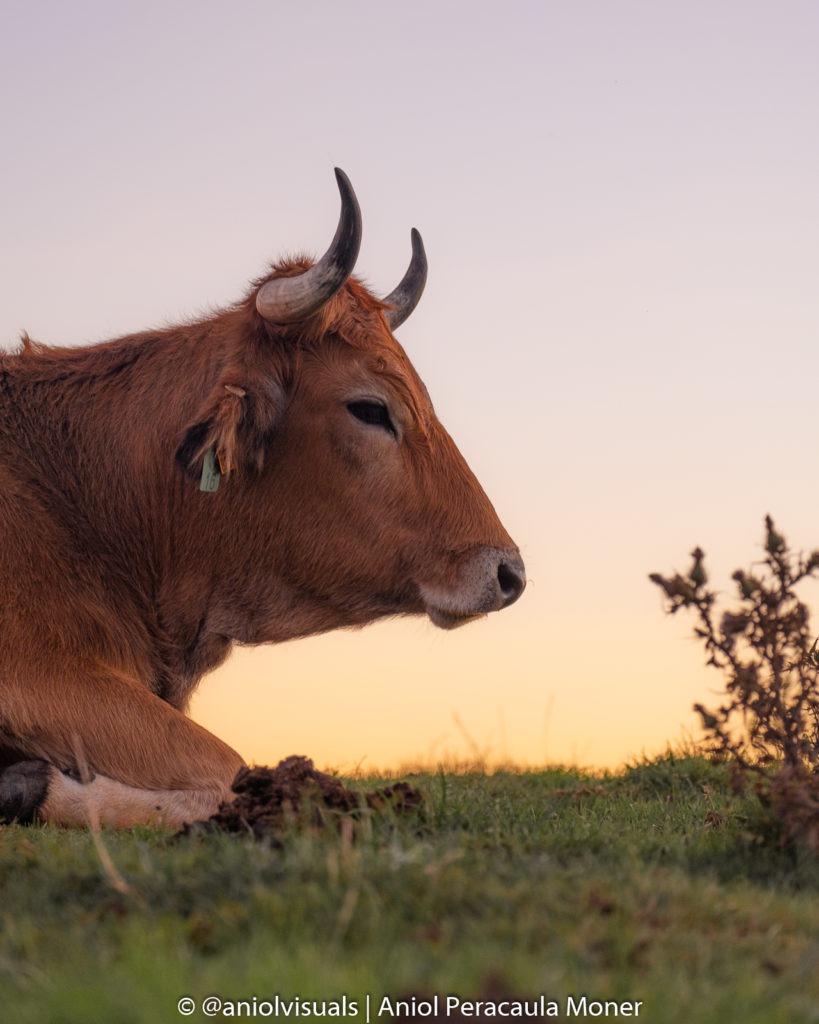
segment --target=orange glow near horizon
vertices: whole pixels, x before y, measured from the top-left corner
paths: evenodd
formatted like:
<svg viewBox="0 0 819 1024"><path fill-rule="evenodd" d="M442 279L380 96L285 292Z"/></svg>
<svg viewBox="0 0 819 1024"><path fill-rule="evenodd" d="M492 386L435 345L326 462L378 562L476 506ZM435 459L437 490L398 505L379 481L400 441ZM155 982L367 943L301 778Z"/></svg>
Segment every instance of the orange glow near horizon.
<svg viewBox="0 0 819 1024"><path fill-rule="evenodd" d="M320 767L349 772L392 772L413 767L479 763L489 768L505 765L534 768L559 764L613 770L645 754L653 755L679 743L695 724L690 705L704 695L698 658L688 645L675 665L656 668L667 656L668 644L656 641L637 664L614 630L584 648L581 637L564 634L552 655L527 638L531 627L513 623L503 631L498 615L454 633L441 634L423 621L396 622L258 650L237 650L224 667L203 681L193 703L192 716L237 748L250 763L271 764L292 753L309 755ZM662 679L649 702L644 698L657 674ZM603 676L609 681L605 688L595 683Z"/></svg>

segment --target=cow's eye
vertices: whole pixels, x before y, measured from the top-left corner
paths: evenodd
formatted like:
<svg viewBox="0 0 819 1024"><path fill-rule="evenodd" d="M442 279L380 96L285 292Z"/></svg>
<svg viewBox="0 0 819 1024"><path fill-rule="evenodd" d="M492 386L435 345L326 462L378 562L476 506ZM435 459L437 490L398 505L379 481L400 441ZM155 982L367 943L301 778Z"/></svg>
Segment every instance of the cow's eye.
<svg viewBox="0 0 819 1024"><path fill-rule="evenodd" d="M357 419L365 424L378 426L390 433L393 437L397 437L397 432L391 420L387 409L381 402L362 400L348 403L347 407L349 412Z"/></svg>

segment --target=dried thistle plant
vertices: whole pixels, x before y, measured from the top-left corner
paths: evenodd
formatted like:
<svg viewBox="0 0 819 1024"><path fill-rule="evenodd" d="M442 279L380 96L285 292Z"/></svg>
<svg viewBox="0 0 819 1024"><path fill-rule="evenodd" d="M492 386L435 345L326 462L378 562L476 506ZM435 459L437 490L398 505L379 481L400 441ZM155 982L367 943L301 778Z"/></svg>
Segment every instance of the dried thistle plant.
<svg viewBox="0 0 819 1024"><path fill-rule="evenodd" d="M707 736L709 752L732 759L741 774L757 773L759 794L770 804L791 837L805 838L813 849L819 850L819 643L811 641L809 608L796 596L795 586L819 572L819 550L806 557L793 555L769 515L765 520L765 556L752 573L739 570L733 574L740 602L737 610L723 611L717 625L716 595L708 586L702 549L692 551L693 564L687 576L677 574L669 578L655 572L648 577L665 592L669 615L683 608L694 610L697 618L696 635L702 640L708 655L707 663L725 674L725 699L714 709L695 704Z"/></svg>

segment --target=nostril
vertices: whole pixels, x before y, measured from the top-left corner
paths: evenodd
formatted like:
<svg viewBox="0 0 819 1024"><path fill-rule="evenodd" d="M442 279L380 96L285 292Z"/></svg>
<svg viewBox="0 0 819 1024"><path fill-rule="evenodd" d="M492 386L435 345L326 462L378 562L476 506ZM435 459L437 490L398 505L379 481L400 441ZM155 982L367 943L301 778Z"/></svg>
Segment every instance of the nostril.
<svg viewBox="0 0 819 1024"><path fill-rule="evenodd" d="M507 607L519 598L525 586L525 576L522 571L502 562L498 567L497 575L503 601L503 607Z"/></svg>

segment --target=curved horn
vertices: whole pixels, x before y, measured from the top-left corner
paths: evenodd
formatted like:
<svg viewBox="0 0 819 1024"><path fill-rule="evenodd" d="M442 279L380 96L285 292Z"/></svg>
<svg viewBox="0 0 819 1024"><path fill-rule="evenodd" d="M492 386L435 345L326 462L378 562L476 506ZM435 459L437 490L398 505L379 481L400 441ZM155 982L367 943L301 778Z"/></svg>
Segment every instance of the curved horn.
<svg viewBox="0 0 819 1024"><path fill-rule="evenodd" d="M336 167L335 172L342 203L340 218L334 238L328 250L316 264L302 274L294 277L275 278L262 286L257 294L256 307L261 316L274 323L287 324L305 320L323 306L346 282L355 264L361 240L361 214L355 194L349 180L344 172Z"/></svg>
<svg viewBox="0 0 819 1024"><path fill-rule="evenodd" d="M408 269L397 287L382 301L393 308L386 311L385 316L390 329L394 330L404 322L412 312L420 299L426 282L428 266L422 239L419 233L414 227L411 232L412 256Z"/></svg>

